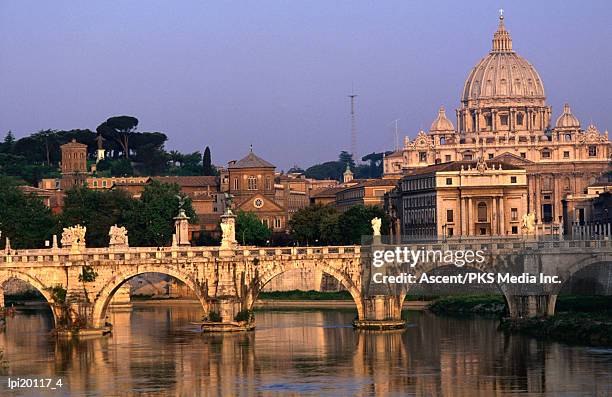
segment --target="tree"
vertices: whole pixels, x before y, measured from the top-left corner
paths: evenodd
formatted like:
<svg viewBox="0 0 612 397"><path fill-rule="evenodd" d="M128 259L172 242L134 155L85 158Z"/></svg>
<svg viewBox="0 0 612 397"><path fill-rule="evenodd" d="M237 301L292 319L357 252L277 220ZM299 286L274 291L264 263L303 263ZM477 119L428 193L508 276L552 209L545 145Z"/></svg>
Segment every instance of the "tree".
<svg viewBox="0 0 612 397"><path fill-rule="evenodd" d="M346 165L341 162L337 161L331 161L320 164L317 164L310 167L305 171L305 175L307 178L320 179L318 180L327 179L334 179L340 181L342 180L343 173L346 169Z"/></svg>
<svg viewBox="0 0 612 397"><path fill-rule="evenodd" d="M360 244L362 237L372 235L372 231L371 220L376 217L381 218L382 222L381 230L384 232L389 229L389 218L382 208L375 206L369 206L357 205L350 208L339 217L338 224L339 232L342 237L344 244Z"/></svg>
<svg viewBox="0 0 612 397"><path fill-rule="evenodd" d="M109 240L108 233L112 225L126 226L130 237L134 231L130 230L138 201L131 198L127 192L120 190L111 190L107 191L93 190L82 186L73 188L67 192L64 201L64 207L60 219L61 227L67 227L79 224L87 227L86 234L86 241L89 246L98 247L108 246Z"/></svg>
<svg viewBox="0 0 612 397"><path fill-rule="evenodd" d="M330 219L337 213L336 209L330 206L314 205L299 210L295 213L289 223L292 235L295 240L303 244L326 243L336 243L328 240L331 236L331 230L326 230L325 239L323 236L322 226L328 224Z"/></svg>
<svg viewBox="0 0 612 397"><path fill-rule="evenodd" d="M129 158L129 137L130 133L134 132L139 122L137 118L130 116L116 116L108 119L97 127L96 131L103 136L103 138L116 142L119 146L125 158Z"/></svg>
<svg viewBox="0 0 612 397"><path fill-rule="evenodd" d="M347 163L351 170L353 170L355 166L354 158L353 160L353 155L345 151L341 151L339 155L339 160L342 164L343 163L345 170L347 165Z"/></svg>
<svg viewBox="0 0 612 397"><path fill-rule="evenodd" d="M180 189L177 184L167 184L154 181L146 186L137 204L134 216L128 230L132 231L130 234L130 241L132 245L147 246L163 246L167 245L171 242L174 231L174 218L178 213L178 198L175 196L179 195ZM191 200L187 197L184 209L191 222L195 222L197 219L191 203Z"/></svg>
<svg viewBox="0 0 612 397"><path fill-rule="evenodd" d="M0 144L0 152L3 153L11 153L12 151L15 140L14 136L11 130L9 130L6 135L2 144Z"/></svg>
<svg viewBox="0 0 612 397"><path fill-rule="evenodd" d="M0 230L2 234L0 245L4 246L5 237L10 237L12 248L43 248L45 240L51 240L51 237L56 228L56 221L49 208L45 206L41 200L32 194L25 194L17 187L14 179L4 177L0 177Z"/></svg>
<svg viewBox="0 0 612 397"><path fill-rule="evenodd" d="M217 174L217 173L212 164L211 154L210 147L206 146L203 157L202 161L203 167L203 171L202 175L208 176L212 176Z"/></svg>
<svg viewBox="0 0 612 397"><path fill-rule="evenodd" d="M262 222L254 213L249 212L239 211L236 220L236 238L242 245L263 245L272 237L272 231L265 225Z"/></svg>

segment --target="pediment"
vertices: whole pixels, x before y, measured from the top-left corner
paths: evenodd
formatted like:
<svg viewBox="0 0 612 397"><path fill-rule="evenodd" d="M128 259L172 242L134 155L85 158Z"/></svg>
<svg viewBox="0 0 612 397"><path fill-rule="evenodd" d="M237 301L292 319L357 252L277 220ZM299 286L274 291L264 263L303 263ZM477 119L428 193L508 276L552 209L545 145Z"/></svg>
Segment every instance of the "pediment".
<svg viewBox="0 0 612 397"><path fill-rule="evenodd" d="M248 212L267 212L284 211L284 208L277 203L272 199L268 197L264 196L260 194L255 194L245 199L239 204L237 205L237 209Z"/></svg>
<svg viewBox="0 0 612 397"><path fill-rule="evenodd" d="M525 158L523 158L514 154L509 152L505 152L497 156L492 159L493 161L497 161L513 165L522 166L520 165L525 165L534 164L533 162Z"/></svg>

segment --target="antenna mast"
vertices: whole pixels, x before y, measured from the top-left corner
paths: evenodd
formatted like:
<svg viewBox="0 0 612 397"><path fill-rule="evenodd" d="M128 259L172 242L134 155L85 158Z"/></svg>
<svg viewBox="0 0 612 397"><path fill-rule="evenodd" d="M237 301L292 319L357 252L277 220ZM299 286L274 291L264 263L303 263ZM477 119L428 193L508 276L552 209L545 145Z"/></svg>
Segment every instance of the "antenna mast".
<svg viewBox="0 0 612 397"><path fill-rule="evenodd" d="M351 147L350 149L354 159L356 155L357 147L357 138L356 121L355 106L356 98L358 95L354 93L354 89L352 86L351 94L347 96L350 98L350 104L351 126Z"/></svg>

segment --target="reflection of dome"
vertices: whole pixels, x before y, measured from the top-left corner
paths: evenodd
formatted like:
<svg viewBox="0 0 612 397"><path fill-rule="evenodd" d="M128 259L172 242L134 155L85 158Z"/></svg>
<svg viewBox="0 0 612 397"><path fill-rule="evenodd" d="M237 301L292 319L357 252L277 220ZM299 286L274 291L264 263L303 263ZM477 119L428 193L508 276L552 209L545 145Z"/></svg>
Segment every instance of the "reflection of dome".
<svg viewBox="0 0 612 397"><path fill-rule="evenodd" d="M440 107L438 117L434 121L430 127L430 131L454 131L454 126L450 120L446 116L444 107Z"/></svg>
<svg viewBox="0 0 612 397"><path fill-rule="evenodd" d="M556 128L579 128L580 124L579 120L572 114L569 104L565 104L563 114L557 119L556 124Z"/></svg>
<svg viewBox="0 0 612 397"><path fill-rule="evenodd" d="M526 60L512 51L512 41L509 33L504 26L503 15L500 19L498 30L494 34L492 51L486 56L472 69L465 83L462 98L462 102L475 101L485 99L493 99L510 98L515 100L528 99L544 99L545 94L543 84L535 68Z"/></svg>

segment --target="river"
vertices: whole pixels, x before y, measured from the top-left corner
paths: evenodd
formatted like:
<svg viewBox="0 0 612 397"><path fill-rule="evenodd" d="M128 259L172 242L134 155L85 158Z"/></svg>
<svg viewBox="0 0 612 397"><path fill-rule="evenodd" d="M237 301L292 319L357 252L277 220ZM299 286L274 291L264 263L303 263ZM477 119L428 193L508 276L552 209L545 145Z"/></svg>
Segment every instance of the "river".
<svg viewBox="0 0 612 397"><path fill-rule="evenodd" d="M53 390L42 388L9 390L7 376L1 378L0 395L17 396L289 396L295 395L328 396L501 396L505 395L554 396L612 396L612 350L570 346L516 335L508 336L497 330L497 321L493 319L440 317L426 312L407 312L411 323L405 332L374 333L354 330L350 324L356 313L350 310L269 310L256 312L257 327L254 332L222 335L202 334L189 322L201 319L201 311L194 306L148 305L134 308L132 312L110 313L114 328L112 336L85 340L58 340L50 334L52 319L47 307L21 311L8 320L6 330L0 334L0 345L3 349L9 377L52 379L50 387L61 379L61 386Z"/></svg>

